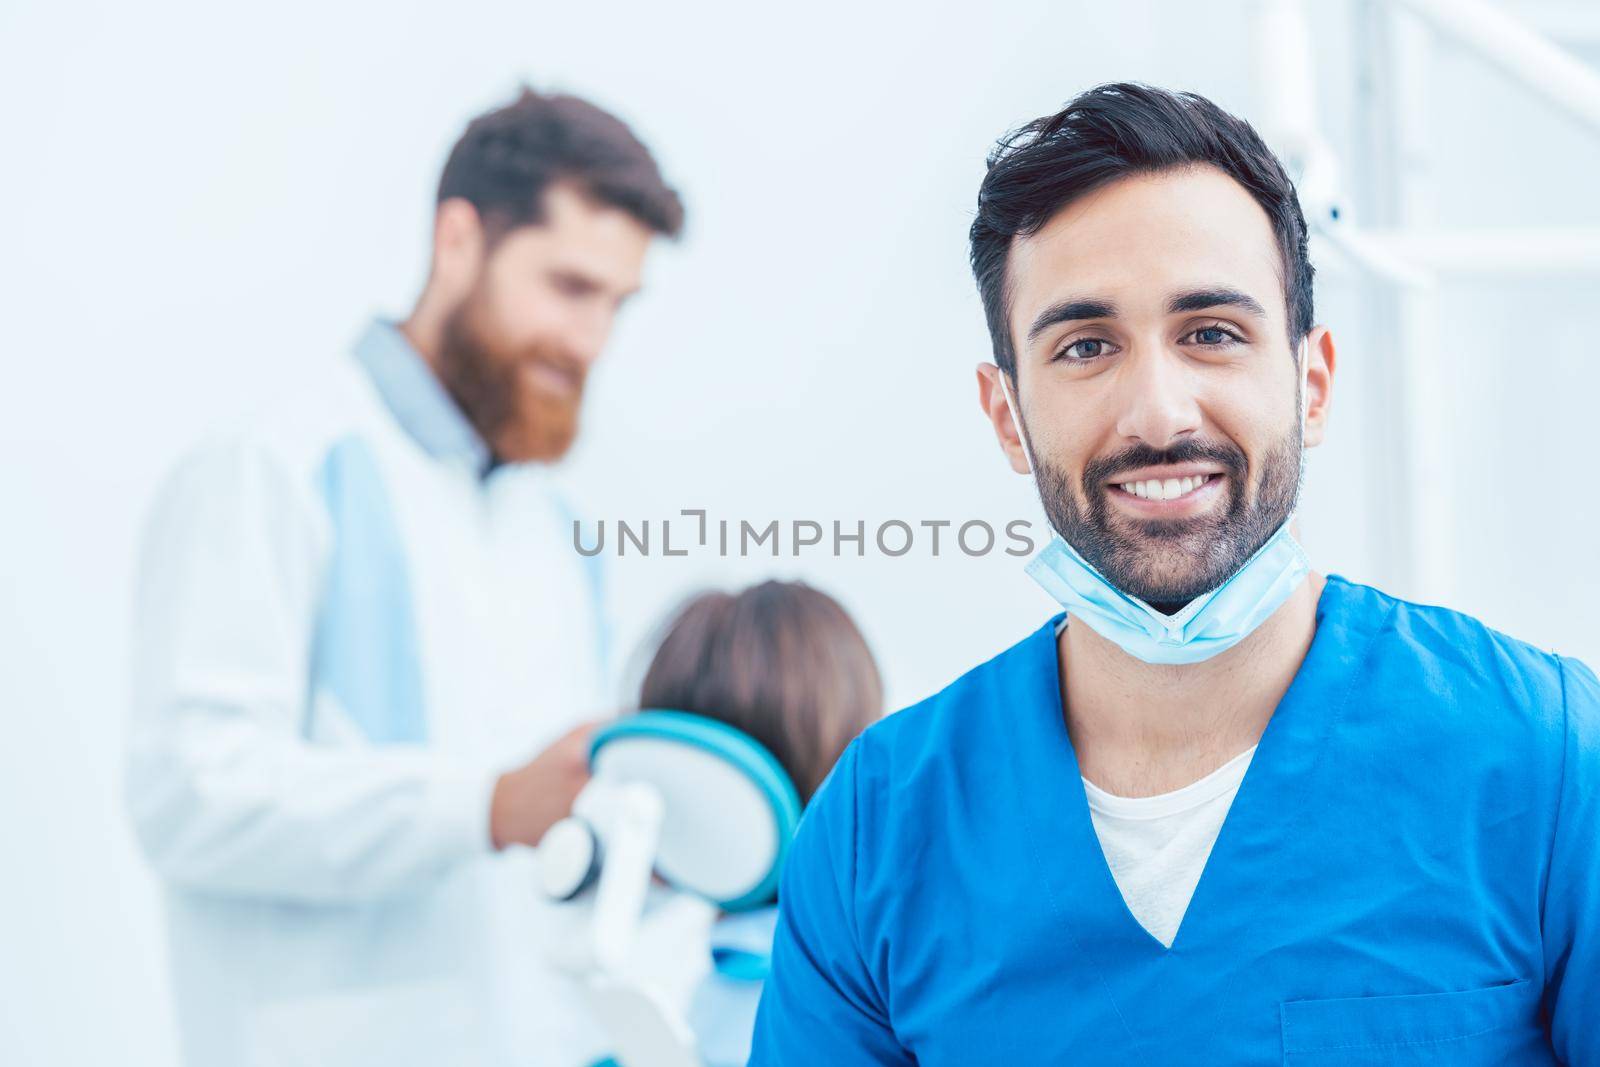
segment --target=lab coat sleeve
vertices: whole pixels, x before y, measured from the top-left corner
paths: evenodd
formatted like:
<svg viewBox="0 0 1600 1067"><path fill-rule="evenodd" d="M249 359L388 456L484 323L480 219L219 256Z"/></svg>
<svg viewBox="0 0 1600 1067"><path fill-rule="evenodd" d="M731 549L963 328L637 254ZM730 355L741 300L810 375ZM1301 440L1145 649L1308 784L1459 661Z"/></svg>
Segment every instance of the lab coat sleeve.
<svg viewBox="0 0 1600 1067"><path fill-rule="evenodd" d="M161 875L180 887L296 902L352 902L415 888L467 858L491 851L488 817L495 772L456 762L421 746L313 744L306 739L309 658L323 563L326 517L281 461L263 446L231 443L204 447L181 464L159 497L145 534L135 609L133 719L129 735L125 788L132 821L144 852Z"/></svg>
<svg viewBox="0 0 1600 1067"><path fill-rule="evenodd" d="M758 1006L750 1063L753 1067L826 1063L833 1067L915 1063L893 1033L883 996L859 948L856 896L858 828L857 762L860 757L860 739L849 747L805 812L782 874L771 971Z"/></svg>
<svg viewBox="0 0 1600 1067"><path fill-rule="evenodd" d="M1566 716L1565 751L1544 911L1546 1001L1552 1044L1559 1059L1570 1067L1600 1067L1600 1027L1595 1024L1600 1007L1600 683L1587 667L1575 660L1561 659Z"/></svg>

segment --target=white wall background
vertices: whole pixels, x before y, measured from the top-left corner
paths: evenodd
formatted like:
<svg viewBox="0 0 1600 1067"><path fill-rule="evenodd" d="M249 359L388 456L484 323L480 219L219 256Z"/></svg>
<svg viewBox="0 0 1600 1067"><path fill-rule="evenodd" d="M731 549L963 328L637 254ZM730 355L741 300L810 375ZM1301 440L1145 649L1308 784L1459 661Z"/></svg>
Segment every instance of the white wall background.
<svg viewBox="0 0 1600 1067"><path fill-rule="evenodd" d="M1253 107L1244 4L1003 2L952 8L821 3L781 13L735 3L584 5L453 3L57 5L15 0L0 7L0 449L0 715L0 1063L169 1065L174 1055L155 887L134 853L118 794L132 552L139 518L162 471L200 433L292 392L322 360L336 359L370 312L403 312L423 279L433 186L445 152L469 116L506 98L519 80L581 92L629 118L688 196L689 237L655 257L649 283L594 378L584 440L568 465L570 480L598 516L658 520L693 506L732 520L1039 519L1029 483L1009 474L976 407L972 367L989 352L964 244L984 154L995 135L1100 81L1131 78L1196 90L1249 117ZM1449 285L1438 300L1448 445L1457 509L1448 601L1517 636L1600 663L1595 499L1590 472L1600 371L1594 352L1595 277ZM1030 630L1054 608L1009 557L930 556L922 546L902 559L624 559L614 571L629 646L687 591L775 574L803 577L840 596L856 614L885 667L893 706L920 698ZM1437 215L1457 224L1599 223L1600 141L1448 47L1433 56L1428 152L1438 161ZM1313 458L1303 534L1320 568L1411 593L1395 525L1389 367L1401 355L1370 314L1371 286L1326 269L1318 313L1342 341L1331 439ZM1354 174L1356 49L1347 3L1317 3L1318 79L1330 134Z"/></svg>

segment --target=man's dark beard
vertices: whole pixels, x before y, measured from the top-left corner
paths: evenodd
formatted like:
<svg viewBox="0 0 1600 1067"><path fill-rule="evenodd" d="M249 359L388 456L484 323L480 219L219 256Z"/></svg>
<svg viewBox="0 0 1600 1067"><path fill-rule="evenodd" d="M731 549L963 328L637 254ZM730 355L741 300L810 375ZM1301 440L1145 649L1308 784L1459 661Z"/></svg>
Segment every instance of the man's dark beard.
<svg viewBox="0 0 1600 1067"><path fill-rule="evenodd" d="M1142 445L1088 463L1083 473L1087 510L1080 506L1068 474L1045 461L1038 462L1040 498L1052 527L1113 586L1169 615L1232 577L1290 516L1297 501L1303 443L1298 423L1263 457L1261 482L1252 502L1244 499L1248 464L1242 451L1230 442L1210 443L1187 441L1162 451ZM1117 474L1146 467L1203 461L1219 464L1227 473L1227 501L1221 515L1179 520L1139 520L1113 514L1108 495ZM1193 562L1176 577L1149 563L1157 554Z"/></svg>
<svg viewBox="0 0 1600 1067"><path fill-rule="evenodd" d="M554 461L567 452L576 436L584 373L582 365L552 344L534 350L512 353L498 351L481 324L487 313L476 292L445 319L438 360L440 380L499 462L519 462L531 460ZM522 377L522 368L535 360L566 368L579 384L576 395L570 398L536 392Z"/></svg>

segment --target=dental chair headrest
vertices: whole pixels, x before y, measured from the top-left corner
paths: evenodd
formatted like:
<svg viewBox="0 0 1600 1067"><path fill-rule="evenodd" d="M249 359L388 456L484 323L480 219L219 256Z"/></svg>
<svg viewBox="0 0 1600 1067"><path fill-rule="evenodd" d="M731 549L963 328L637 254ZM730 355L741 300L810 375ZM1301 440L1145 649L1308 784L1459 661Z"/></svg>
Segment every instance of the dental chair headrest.
<svg viewBox="0 0 1600 1067"><path fill-rule="evenodd" d="M799 820L801 805L792 781L772 753L745 732L704 716L675 710L651 709L629 715L598 730L589 751L592 774L598 779L644 782L658 790L665 805L656 862L657 872L674 886L698 894L730 912L765 906L775 898L780 870Z"/></svg>

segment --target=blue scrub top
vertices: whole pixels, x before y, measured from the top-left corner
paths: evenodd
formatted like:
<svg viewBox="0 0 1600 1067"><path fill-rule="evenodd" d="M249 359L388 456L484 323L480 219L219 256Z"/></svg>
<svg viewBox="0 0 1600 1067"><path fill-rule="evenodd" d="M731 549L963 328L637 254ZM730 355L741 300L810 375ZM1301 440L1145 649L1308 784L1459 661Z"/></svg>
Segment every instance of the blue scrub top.
<svg viewBox="0 0 1600 1067"><path fill-rule="evenodd" d="M751 1064L1220 1064L1600 1065L1600 683L1583 664L1526 646L1452 611L1409 604L1332 575L1320 597L1313 645L1264 732L1170 950L1147 933L1125 906L1095 836L1059 696L1055 619L934 697L875 724L851 745L805 814L783 875L772 970L758 1012Z"/></svg>

